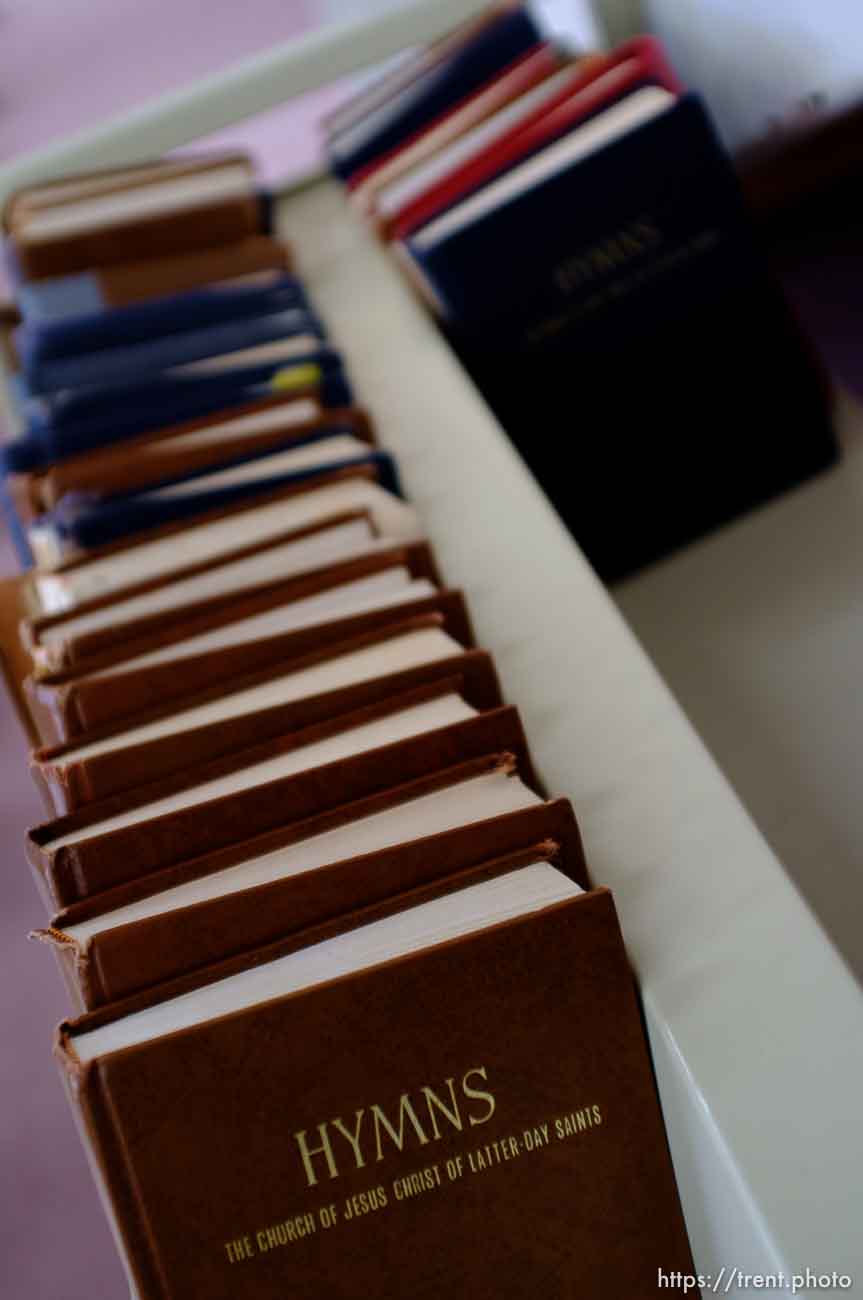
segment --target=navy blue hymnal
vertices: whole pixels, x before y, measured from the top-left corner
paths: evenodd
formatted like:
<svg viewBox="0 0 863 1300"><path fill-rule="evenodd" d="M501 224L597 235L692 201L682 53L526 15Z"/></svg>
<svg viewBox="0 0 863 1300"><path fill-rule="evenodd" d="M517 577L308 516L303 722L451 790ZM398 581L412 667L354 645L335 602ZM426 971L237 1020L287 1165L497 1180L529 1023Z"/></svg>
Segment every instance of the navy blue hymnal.
<svg viewBox="0 0 863 1300"><path fill-rule="evenodd" d="M428 124L456 103L469 95L543 39L535 22L524 7L506 12L486 25L448 60L434 65L416 81L411 83L384 104L383 109L364 118L335 136L330 144L330 162L336 173L346 179L374 160L387 153L408 137Z"/></svg>
<svg viewBox="0 0 863 1300"><path fill-rule="evenodd" d="M274 272L257 277L245 277L123 306L49 320L33 319L24 311L24 323L16 332L17 350L24 366L50 358L79 356L210 325L292 308L311 309L305 290L295 275L285 272Z"/></svg>
<svg viewBox="0 0 863 1300"><path fill-rule="evenodd" d="M3 459L5 472L29 472L78 453L111 444L122 439L205 415L271 394L301 368L315 367L319 373L316 395L325 406L350 406L354 396L339 353L330 347L322 347L306 355L293 359L204 374L169 377L157 376L142 384L66 393L29 404L27 432L3 446Z"/></svg>
<svg viewBox="0 0 863 1300"><path fill-rule="evenodd" d="M408 244L440 306L446 331L511 437L600 573L608 579L618 578L830 463L837 453L822 378L754 239L734 172L697 97L657 100L663 91L640 90L653 106L640 124L593 150L579 151L579 131L418 231ZM595 132L600 116L583 129Z"/></svg>
<svg viewBox="0 0 863 1300"><path fill-rule="evenodd" d="M235 504L281 487L308 482L342 469L363 466L372 467L378 481L391 492L402 495L395 462L389 453L377 451L364 452L354 457L327 462L297 471L276 474L267 463L275 453L271 451L247 460L260 461L260 477L251 478L241 484L205 491L195 491L194 476L188 478L189 492L158 499L149 493L125 495L87 509L87 503L67 497L56 510L38 521L41 530L51 526L68 547L85 549L103 545L170 523L190 519L205 512Z"/></svg>

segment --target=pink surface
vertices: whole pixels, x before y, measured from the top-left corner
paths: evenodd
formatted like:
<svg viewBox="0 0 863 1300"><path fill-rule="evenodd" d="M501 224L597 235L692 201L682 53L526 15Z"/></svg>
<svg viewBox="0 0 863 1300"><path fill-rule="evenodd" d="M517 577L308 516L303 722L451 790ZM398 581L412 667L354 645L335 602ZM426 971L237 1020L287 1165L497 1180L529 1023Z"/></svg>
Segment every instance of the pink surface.
<svg viewBox="0 0 863 1300"><path fill-rule="evenodd" d="M29 774L26 743L4 690L0 689L0 819L5 875L0 913L0 1042L0 1296L7 1300L121 1300L129 1293L51 1052L53 1028L72 1009L51 952L26 938L29 930L46 922L46 909L33 880L23 852L24 829L45 817ZM0 538L0 573L14 572L17 567L4 534Z"/></svg>
<svg viewBox="0 0 863 1300"><path fill-rule="evenodd" d="M103 121L159 95L227 67L238 60L263 51L318 23L325 6L318 0L246 0L241 4L217 0L38 0L11 0L0 7L0 78L3 90L0 111L0 159L38 148L63 135Z"/></svg>

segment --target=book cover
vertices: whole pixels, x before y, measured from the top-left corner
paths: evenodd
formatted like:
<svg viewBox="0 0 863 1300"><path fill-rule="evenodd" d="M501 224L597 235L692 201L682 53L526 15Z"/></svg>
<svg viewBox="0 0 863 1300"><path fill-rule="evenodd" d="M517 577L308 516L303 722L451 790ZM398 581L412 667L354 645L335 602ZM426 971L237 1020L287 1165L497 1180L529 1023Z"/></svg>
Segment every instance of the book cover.
<svg viewBox="0 0 863 1300"><path fill-rule="evenodd" d="M5 472L28 472L88 450L281 392L302 390L317 393L325 406L350 406L353 396L340 354L324 344L300 356L244 358L220 369L153 376L145 383L93 389L67 390L49 397L28 397L19 390L16 400L14 378L9 393L18 403L24 425L22 434L2 447L2 466Z"/></svg>
<svg viewBox="0 0 863 1300"><path fill-rule="evenodd" d="M259 233L264 225L249 158L239 155L192 162L188 166L111 183L108 179L97 188L43 187L39 203L33 202L34 189L19 191L7 205L5 221L22 279L50 278L113 263L180 253L188 248L231 243Z"/></svg>
<svg viewBox="0 0 863 1300"><path fill-rule="evenodd" d="M54 553L47 545L39 567L26 578L22 588L28 615L37 618L63 614L88 603L128 596L179 577L216 559L220 563L282 540L292 531L346 512L367 511L377 533L404 541L417 539L420 531L416 513L408 504L379 486L368 466L357 466L319 478L311 487L303 485L278 488L253 500L204 512L192 520L162 525L130 541L113 543L77 555Z"/></svg>
<svg viewBox="0 0 863 1300"><path fill-rule="evenodd" d="M154 745L165 761L154 756L150 764L154 776L182 769L185 761L197 761L214 752L206 744L207 727L218 727L212 739L237 735L243 740L219 740L223 748L250 744L265 733L277 734L284 728L269 720L273 711L311 697L338 698L362 683L407 671L424 670L456 656L461 667L465 645L453 635L454 627L463 628L467 621L460 593L437 593L415 602L423 608L408 615L403 606L354 615L326 624L318 642L314 627L250 643L246 662L227 647L177 662L176 673L185 677L187 690L148 700L142 688L138 710L75 734L43 757L51 770L79 767L91 773L100 767L126 766L128 773L140 773L140 764ZM193 665L201 664L201 681L194 681ZM145 669L140 687L145 688L153 674ZM135 670L124 676L134 682ZM493 693L498 689L491 674Z"/></svg>
<svg viewBox="0 0 863 1300"><path fill-rule="evenodd" d="M495 1300L586 1295L602 1300L653 1294L658 1270L693 1270L631 974L610 893L596 889L478 929L268 1000L121 1048L99 1050L99 1031L124 1026L155 1000L142 996L60 1028L57 1053L117 1220L129 1272L145 1300L204 1293L213 1300L281 1300L286 1290L337 1297L463 1294ZM457 878L466 901L469 886L527 865L530 854L514 855ZM440 894L427 888L399 901L402 916ZM371 926L387 912L371 908L357 917ZM244 969L225 963L225 982Z"/></svg>
<svg viewBox="0 0 863 1300"><path fill-rule="evenodd" d="M31 830L26 851L39 887L53 911L194 856L227 846L297 819L293 809L299 805L307 816L410 779L418 762L448 766L493 750L517 752L521 771L532 772L517 711L509 706L477 714L458 694L459 680L445 679L278 739L106 800ZM349 750L344 757L303 768L308 756L299 751L324 752L320 742L341 738L325 752L356 743L363 745L372 736L368 750ZM229 793L186 807L186 790L224 778ZM151 821L146 835L141 834L141 820L126 815L163 800L171 800L172 810ZM291 754L289 775L272 777L272 760ZM107 833L90 834L91 827L118 816L125 824ZM395 726L403 725L404 739L387 741ZM243 789L233 777L245 772ZM61 844L70 835L76 842Z"/></svg>
<svg viewBox="0 0 863 1300"><path fill-rule="evenodd" d="M154 317L163 312L170 317L179 298L191 293L220 294L220 284L242 277L290 272L293 258L288 244L263 234L226 245L187 251L182 254L113 265L44 280L25 282L16 285L16 300L26 324L40 331L49 346L61 345L84 319L96 338L100 336L96 318L102 317L105 326L118 314L127 330L151 329Z"/></svg>
<svg viewBox="0 0 863 1300"><path fill-rule="evenodd" d="M590 55L542 82L535 92L524 95L431 166L414 181L391 194L381 205L380 228L387 237L401 240L474 191L603 110L608 105L641 85L659 85L677 94L682 88L658 41L646 36L632 39L606 55Z"/></svg>
<svg viewBox="0 0 863 1300"><path fill-rule="evenodd" d="M441 305L446 331L506 430L602 577L615 580L833 462L837 448L821 374L756 244L734 173L697 98L687 96L615 137L602 114L577 131L447 212L414 235L409 245ZM625 122L633 95L608 112Z"/></svg>
<svg viewBox="0 0 863 1300"><path fill-rule="evenodd" d="M327 431L345 432L372 445L376 439L368 413L358 407L324 408L315 395L287 394L219 412L111 446L77 455L32 474L6 476L20 516L28 520L54 509L65 496L77 493L101 497L130 492L175 480L196 469L215 467L219 462Z"/></svg>
<svg viewBox="0 0 863 1300"><path fill-rule="evenodd" d="M440 589L428 575L425 545L406 548L388 548L362 559L345 561L280 582L237 593L233 599L206 602L171 624L166 620L147 637L108 645L100 655L82 659L74 670L29 679L26 688L32 711L48 744L68 743L79 735L132 718L138 714L282 660L283 656L298 657L347 636L416 615L439 612L445 615L446 626L462 645L474 644L462 593ZM343 589L375 584L375 578L387 578L397 568L405 573L404 599L398 589L374 603L375 596L359 604L346 604L345 613L336 606L308 619L290 617L296 608ZM284 630L279 630L279 615L283 618Z"/></svg>
<svg viewBox="0 0 863 1300"><path fill-rule="evenodd" d="M475 649L460 650L456 642L448 654L399 668L357 673L355 681L328 686L311 686L301 694L285 690L286 700L137 742L114 724L85 733L64 744L36 749L31 768L51 816L61 817L167 777L181 775L194 766L343 715L436 682L458 680L464 697L474 708L487 709L500 706L502 701L494 666L487 652ZM412 610L402 610L403 620L387 624L381 618L368 634L328 644L318 653L285 661L280 670L248 675L184 698L183 706L214 702L229 705L230 689L274 683L277 690L280 679L319 666L338 672L337 660L352 652L372 648L390 637L402 639L426 627L448 625L431 623L429 616L453 607L458 617L458 602L444 596L416 603ZM121 720L131 733L155 723L171 717L162 706ZM111 743L100 749L103 740Z"/></svg>
<svg viewBox="0 0 863 1300"><path fill-rule="evenodd" d="M211 481L207 471L205 485L197 486L196 479L205 475L189 475L173 487L181 488L164 495L158 492L113 497L102 504L65 498L38 526L51 528L62 539L61 547L85 550L132 538L164 525L192 519L203 513L253 500L280 487L311 486L318 480L345 469L368 466L376 481L395 495L402 496L396 463L388 452L370 449L359 453L322 458L319 464L300 469L284 467L278 463L285 454L269 450L247 457L223 470L225 485ZM242 469L242 474L230 473Z"/></svg>
<svg viewBox="0 0 863 1300"><path fill-rule="evenodd" d="M505 10L475 32L471 39L377 107L331 138L329 145L330 162L337 175L346 179L377 158L386 155L400 143L472 93L529 50L542 42L541 34L526 8L519 6Z"/></svg>
<svg viewBox="0 0 863 1300"><path fill-rule="evenodd" d="M223 358L225 367L231 364L231 353L240 353L280 341L296 340L296 351L302 355L313 351L324 342L324 328L319 319L306 307L298 304L295 295L290 292L284 295L290 305L280 306L274 302L262 303L260 312L196 325L184 330L168 330L144 339L123 343L118 339L112 347L60 356L42 356L32 344L32 336L19 330L18 339L22 360L22 377L30 397L83 388L96 388L137 382L140 375L162 373L218 357Z"/></svg>
<svg viewBox="0 0 863 1300"><path fill-rule="evenodd" d="M396 788L279 831L279 846L262 854L260 844L254 842L180 866L148 881L147 906L139 886L123 887L53 916L49 928L35 934L53 945L66 970L79 1011L90 1010L249 951L294 938L341 915L373 905L494 858L550 839L560 846L556 864L584 888L588 884L580 838L570 803L563 799L545 804L518 779L509 756L492 756ZM375 842L374 848L352 849L347 845L352 829L364 845ZM244 887L242 877L264 874L272 878ZM239 887L231 885L231 859ZM473 794L474 806L464 803Z"/></svg>

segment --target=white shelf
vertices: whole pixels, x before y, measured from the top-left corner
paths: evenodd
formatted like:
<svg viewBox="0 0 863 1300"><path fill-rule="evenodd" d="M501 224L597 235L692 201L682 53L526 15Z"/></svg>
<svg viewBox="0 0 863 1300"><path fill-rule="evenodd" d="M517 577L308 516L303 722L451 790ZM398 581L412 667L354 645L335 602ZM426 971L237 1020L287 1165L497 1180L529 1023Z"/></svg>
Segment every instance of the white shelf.
<svg viewBox="0 0 863 1300"><path fill-rule="evenodd" d="M836 411L843 452L839 465L624 583L613 592L617 604L813 910L859 980L863 983L863 802L859 796L863 715L860 675L863 648L863 409L845 394Z"/></svg>
<svg viewBox="0 0 863 1300"><path fill-rule="evenodd" d="M507 697L520 706L538 765L550 789L574 799L595 880L613 887L643 994L672 1149L697 1263L705 1273L736 1267L749 1272L835 1270L863 1279L859 1192L863 1137L859 1116L863 1064L863 994L517 455L384 254L358 227L335 187L324 181L288 198L284 226L299 248L300 268L338 346L344 347L359 394L373 411L383 441L399 458L406 490L418 506L449 580L466 588L480 641L494 651Z"/></svg>

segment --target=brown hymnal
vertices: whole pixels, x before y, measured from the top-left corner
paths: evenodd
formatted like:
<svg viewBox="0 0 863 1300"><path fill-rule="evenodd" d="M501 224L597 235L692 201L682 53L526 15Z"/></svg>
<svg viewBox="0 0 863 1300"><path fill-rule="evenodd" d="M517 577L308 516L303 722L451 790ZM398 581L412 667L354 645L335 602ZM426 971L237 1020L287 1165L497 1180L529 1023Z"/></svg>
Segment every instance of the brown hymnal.
<svg viewBox="0 0 863 1300"><path fill-rule="evenodd" d="M426 543L412 546L389 548L242 593L228 602L217 598L184 612L189 616L156 628L133 641L114 642L102 655L83 660L79 670L24 680L25 697L45 744L68 744L80 735L105 727L125 725L128 718L283 659L305 654L348 636L371 631L404 618L435 611L445 614L454 636L464 644L472 644L472 634L460 594L438 589L432 557Z"/></svg>
<svg viewBox="0 0 863 1300"><path fill-rule="evenodd" d="M398 540L414 540L419 534L418 520L412 508L377 483L369 467L355 466L335 471L310 485L295 484L257 495L253 502L246 501L208 511L183 521L159 526L132 539L95 548L82 555L46 565L37 557L37 568L21 586L25 612L34 619L75 612L85 612L111 600L124 599L207 568L213 563L235 559L278 541L293 532L345 512L368 511L377 533Z"/></svg>
<svg viewBox="0 0 863 1300"><path fill-rule="evenodd" d="M135 260L94 268L93 273L102 303L109 308L128 306L157 298L176 295L224 282L275 272L281 274L292 270L293 259L289 245L283 240L260 234L225 244L187 250L183 253Z"/></svg>
<svg viewBox="0 0 863 1300"><path fill-rule="evenodd" d="M395 788L231 849L197 859L61 912L36 936L54 944L78 1010L91 1009L250 950L291 938L307 929L540 840L556 840L571 877L586 885L584 860L574 816L567 800L545 803L517 775L513 756L491 755Z"/></svg>
<svg viewBox="0 0 863 1300"><path fill-rule="evenodd" d="M693 1269L632 978L610 893L603 889L585 892L555 865L554 845L543 844L475 867L298 937L291 949L264 950L152 991L61 1026L56 1050L133 1285L141 1300L204 1295L211 1300L282 1300L287 1293L400 1300L407 1296L535 1297L641 1297L654 1293L658 1269L691 1273Z"/></svg>
<svg viewBox="0 0 863 1300"><path fill-rule="evenodd" d="M50 812L60 816L210 761L433 683L458 677L471 701L483 708L498 706L501 697L491 658L484 650L467 650L447 632L439 614L426 614L328 645L325 649L287 660L279 666L216 686L173 704L173 712L163 707L126 723L126 729L89 734L68 745L35 752L32 771ZM452 593L455 618L460 622L463 608L459 594Z"/></svg>
<svg viewBox="0 0 863 1300"><path fill-rule="evenodd" d="M514 708L494 708L481 714L459 691L465 689L458 679L444 679L360 709L138 787L31 830L27 843L28 857L52 911L198 855L229 845L295 820L292 801L308 799L310 787L321 800L313 809L318 812L412 778L410 764L417 759L411 742L435 755L435 764L443 767L489 751L504 750L516 753L527 780L533 780L518 716ZM371 785L350 786L357 775L345 760L367 753Z"/></svg>
<svg viewBox="0 0 863 1300"><path fill-rule="evenodd" d="M206 246L228 244L261 233L261 212L250 159L242 153L195 159L171 167L139 168L122 173L106 173L77 182L31 187L15 194L5 208L4 221L23 275L33 279L65 275L105 265L169 256Z"/></svg>
<svg viewBox="0 0 863 1300"><path fill-rule="evenodd" d="M46 743L66 743L84 732L110 724L213 683L267 664L275 655L304 653L339 638L337 623L344 622L349 633L367 631L403 617L439 609L454 618L461 602L452 592L441 592L431 551L425 543L372 550L355 558L241 591L228 599L216 597L177 612L177 618L145 620L134 639L105 641L101 653L84 657L77 669L37 675L23 687ZM472 638L466 615L460 625L453 624L459 639ZM194 662L206 675L190 677L186 670Z"/></svg>
<svg viewBox="0 0 863 1300"><path fill-rule="evenodd" d="M386 548L407 539L382 530L370 507L357 504L338 513L319 514L320 507L329 501L350 500L354 493L335 493L316 503L300 498L290 503L299 509L285 509L280 532L233 549L229 555L220 554L189 563L147 583L140 582L133 594L105 594L69 610L22 621L21 633L33 659L34 672L41 676L69 671L84 671L124 657L122 647L132 647L130 653L141 653L150 639L156 641L171 628L295 577ZM183 555L185 535L176 538L177 559ZM290 529L293 514L303 521ZM392 525L398 531L401 520Z"/></svg>
<svg viewBox="0 0 863 1300"><path fill-rule="evenodd" d="M337 428L340 435L349 434L359 444L374 444L374 433L367 413L359 408L324 408L316 395L291 396L250 403L109 446L70 457L37 472L9 475L6 484L20 519L28 523L46 511L54 510L67 494L80 493L96 497L140 491L235 460L263 453L272 447L288 448L292 439L298 441Z"/></svg>

